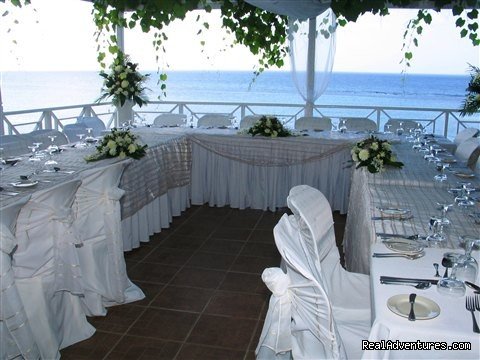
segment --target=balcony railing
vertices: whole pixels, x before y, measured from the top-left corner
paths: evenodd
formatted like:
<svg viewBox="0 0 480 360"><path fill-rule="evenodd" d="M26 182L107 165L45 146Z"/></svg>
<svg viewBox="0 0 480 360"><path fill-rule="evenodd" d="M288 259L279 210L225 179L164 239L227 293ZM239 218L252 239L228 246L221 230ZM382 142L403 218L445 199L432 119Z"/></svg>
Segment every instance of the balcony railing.
<svg viewBox="0 0 480 360"><path fill-rule="evenodd" d="M335 105L315 105L314 110L314 116L326 116L332 118L334 124L336 119L345 118L368 118L376 122L380 131L388 120L411 120L419 122L430 132L448 137L453 138L458 131L466 127L473 127L480 128L480 116L461 118L457 109L392 107L370 106ZM306 104L252 103L176 101L153 101L141 108L135 107L135 120L147 124L152 123L156 116L161 113L178 113L187 115L191 126L195 126L198 119L203 115L209 113L220 113L230 115L237 124L245 115L274 115L282 119L288 126L293 128L295 121L304 114ZM94 103L57 107L4 112L0 127L0 134L18 134L40 129L51 129L62 130L64 125L76 122L77 117L88 116L97 116L104 122L107 128L123 125L117 123L116 108L110 103Z"/></svg>

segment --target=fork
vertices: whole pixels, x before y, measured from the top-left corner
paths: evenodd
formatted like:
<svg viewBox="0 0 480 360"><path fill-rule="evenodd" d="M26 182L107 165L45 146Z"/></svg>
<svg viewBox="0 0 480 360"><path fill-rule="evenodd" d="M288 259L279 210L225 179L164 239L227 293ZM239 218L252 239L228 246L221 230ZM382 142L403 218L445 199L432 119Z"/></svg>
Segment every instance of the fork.
<svg viewBox="0 0 480 360"><path fill-rule="evenodd" d="M466 310L470 312L472 316L473 328L473 332L478 333L480 333L480 330L476 321L474 313L475 309L475 308L480 309L480 305L478 301L478 297L476 300L474 296L467 296L466 299Z"/></svg>

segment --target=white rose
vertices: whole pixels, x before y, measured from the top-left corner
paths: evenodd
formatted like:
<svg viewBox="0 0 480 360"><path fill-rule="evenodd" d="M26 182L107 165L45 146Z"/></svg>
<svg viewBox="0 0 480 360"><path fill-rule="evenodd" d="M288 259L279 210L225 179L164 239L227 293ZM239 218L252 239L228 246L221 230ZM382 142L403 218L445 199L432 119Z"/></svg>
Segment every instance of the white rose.
<svg viewBox="0 0 480 360"><path fill-rule="evenodd" d="M278 132L274 130L272 133L272 137L277 137L278 133Z"/></svg>
<svg viewBox="0 0 480 360"><path fill-rule="evenodd" d="M382 147L383 147L383 149L387 151L391 150L391 145L387 142L385 142Z"/></svg>
<svg viewBox="0 0 480 360"><path fill-rule="evenodd" d="M357 153L353 152L355 153L352 153L352 158L354 162L358 162L359 160Z"/></svg>
<svg viewBox="0 0 480 360"><path fill-rule="evenodd" d="M131 155L132 154L137 150L137 146L134 144L130 144L128 147L128 151Z"/></svg>
<svg viewBox="0 0 480 360"><path fill-rule="evenodd" d="M268 134L270 133L270 129L267 128L263 131Z"/></svg>
<svg viewBox="0 0 480 360"><path fill-rule="evenodd" d="M109 140L107 144L107 147L111 149L115 149L116 147L116 142L113 140Z"/></svg>
<svg viewBox="0 0 480 360"><path fill-rule="evenodd" d="M371 145L371 149L375 151L376 150L378 150L379 146L377 142L373 142Z"/></svg>
<svg viewBox="0 0 480 360"><path fill-rule="evenodd" d="M127 88L129 86L129 82L127 80L123 80L121 83L121 87L123 88Z"/></svg>
<svg viewBox="0 0 480 360"><path fill-rule="evenodd" d="M126 79L127 75L127 73L126 72L122 72L121 74L120 72L119 78L122 79Z"/></svg>
<svg viewBox="0 0 480 360"><path fill-rule="evenodd" d="M118 72L120 72L122 70L122 66L120 65L116 65L118 66L115 66L114 70Z"/></svg>
<svg viewBox="0 0 480 360"><path fill-rule="evenodd" d="M109 154L112 156L115 156L116 154L116 148L112 148L109 150Z"/></svg>
<svg viewBox="0 0 480 360"><path fill-rule="evenodd" d="M369 157L369 151L365 149L363 149L359 152L358 156L360 160L364 161L368 159Z"/></svg>

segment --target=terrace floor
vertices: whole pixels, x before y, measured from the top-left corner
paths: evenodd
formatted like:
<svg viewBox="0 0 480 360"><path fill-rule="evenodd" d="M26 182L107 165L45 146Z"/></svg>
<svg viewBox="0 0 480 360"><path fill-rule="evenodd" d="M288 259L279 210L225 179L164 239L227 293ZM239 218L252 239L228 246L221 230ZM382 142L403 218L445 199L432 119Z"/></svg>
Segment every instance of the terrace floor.
<svg viewBox="0 0 480 360"><path fill-rule="evenodd" d="M125 253L129 278L142 289L147 297L143 301L109 308L107 316L89 318L90 323L98 330L91 338L61 350L62 359L178 359L255 359L254 353L268 306L270 293L260 278L264 268L278 266L280 262L280 256L275 246L272 231L279 219L289 209L280 209L276 212L232 209L228 207L214 208L205 205L191 207L174 220L171 227L151 237L150 242L133 251ZM342 240L346 217L334 212L337 243Z"/></svg>

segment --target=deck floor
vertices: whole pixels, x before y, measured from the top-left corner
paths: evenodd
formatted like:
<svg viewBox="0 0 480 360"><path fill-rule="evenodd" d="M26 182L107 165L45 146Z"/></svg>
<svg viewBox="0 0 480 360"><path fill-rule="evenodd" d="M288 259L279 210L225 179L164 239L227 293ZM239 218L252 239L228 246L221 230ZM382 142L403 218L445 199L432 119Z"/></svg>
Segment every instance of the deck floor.
<svg viewBox="0 0 480 360"><path fill-rule="evenodd" d="M125 254L129 278L145 292L146 298L142 301L110 308L106 317L92 317L88 319L97 330L92 338L61 350L62 359L203 359L255 359L254 352L263 324L270 294L260 277L264 268L278 266L280 262L280 256L275 246L272 230L280 218L289 209L281 209L276 212L246 209L214 208L205 205L191 207L180 216L175 218L170 228L152 236L149 243L145 243L139 248ZM342 241L346 217L334 212L337 243Z"/></svg>

